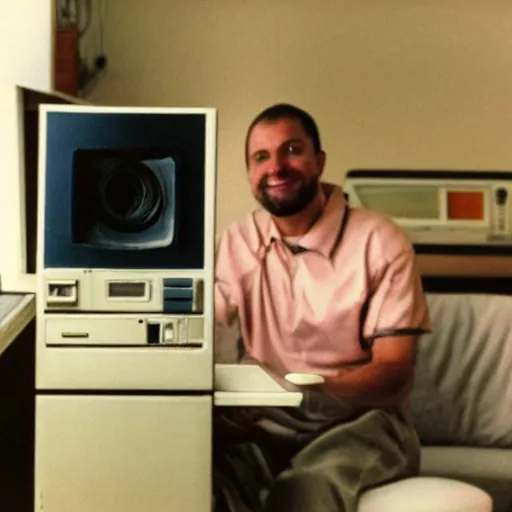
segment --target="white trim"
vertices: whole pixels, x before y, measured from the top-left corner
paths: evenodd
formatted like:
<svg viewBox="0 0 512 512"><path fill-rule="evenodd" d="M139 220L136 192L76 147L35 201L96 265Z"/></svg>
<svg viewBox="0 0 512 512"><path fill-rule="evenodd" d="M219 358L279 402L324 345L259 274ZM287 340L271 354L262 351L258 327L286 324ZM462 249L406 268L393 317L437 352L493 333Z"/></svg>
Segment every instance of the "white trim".
<svg viewBox="0 0 512 512"><path fill-rule="evenodd" d="M36 258L37 280L37 291L44 290L43 270L44 268L44 248L45 242L44 237L45 217L46 171L46 146L47 112L49 107L41 105L39 115L38 160L38 194L37 217L37 239ZM44 293L38 293L36 297L37 301L37 311L44 311Z"/></svg>
<svg viewBox="0 0 512 512"><path fill-rule="evenodd" d="M159 114L178 114L182 115L193 114L197 114L206 115L209 120L209 124L213 123L213 127L215 127L215 120L211 118L215 115L217 109L211 108L206 108L196 107L192 108L174 107L152 107L130 106L102 106L86 104L82 105L72 104L68 105L58 104L52 104L50 105L41 105L41 114L51 112L80 113L84 114L88 113L93 114L132 114L136 113L152 115Z"/></svg>
<svg viewBox="0 0 512 512"><path fill-rule="evenodd" d="M205 308L204 311L204 337L207 349L209 350L211 366L212 378L213 380L214 350L214 331L215 327L214 316L214 287L215 265L215 231L216 227L215 220L216 216L217 154L217 113L215 109L207 109L204 113L206 114L205 139L205 192L204 263L205 294L204 299ZM210 217L207 216L210 211Z"/></svg>

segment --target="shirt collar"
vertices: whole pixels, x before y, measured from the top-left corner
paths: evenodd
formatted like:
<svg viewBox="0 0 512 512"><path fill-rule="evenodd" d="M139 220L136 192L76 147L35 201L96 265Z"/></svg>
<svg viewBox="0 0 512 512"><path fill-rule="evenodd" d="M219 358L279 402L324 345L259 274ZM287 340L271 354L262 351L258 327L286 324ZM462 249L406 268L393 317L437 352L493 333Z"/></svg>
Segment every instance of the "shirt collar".
<svg viewBox="0 0 512 512"><path fill-rule="evenodd" d="M328 197L327 202L321 216L304 236L298 241L298 245L306 250L315 251L321 254L326 258L330 258L333 249L339 237L339 232L343 223L346 212L346 203L341 186L323 182L322 186L325 192ZM261 243L260 254L264 254L270 249L273 242L283 238L269 213L263 210L259 210L255 216L255 220L261 235Z"/></svg>

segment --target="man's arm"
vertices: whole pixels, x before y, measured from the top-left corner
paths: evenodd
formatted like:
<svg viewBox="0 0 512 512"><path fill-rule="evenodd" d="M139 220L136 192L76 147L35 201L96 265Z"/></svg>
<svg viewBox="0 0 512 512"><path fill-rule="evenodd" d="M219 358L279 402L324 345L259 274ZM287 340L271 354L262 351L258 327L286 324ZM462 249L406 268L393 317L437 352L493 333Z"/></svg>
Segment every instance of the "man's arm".
<svg viewBox="0 0 512 512"><path fill-rule="evenodd" d="M389 407L402 404L410 391L413 381L417 336L405 335L398 335L379 338L374 341L372 361L358 365L344 367L339 370L337 375L326 379L324 386L324 390L335 395L358 407Z"/></svg>
<svg viewBox="0 0 512 512"><path fill-rule="evenodd" d="M404 233L390 222L381 229L381 235L374 238L374 244L370 247L371 255L370 260L379 261L379 268L375 271L369 271L373 277L372 290L369 306L363 325L362 337L366 340L373 340L371 351L371 360L366 363L339 368L337 375L326 380L325 389L356 406L369 407L388 407L402 404L411 390L413 383L417 341L419 335L430 330L427 307L413 249Z"/></svg>
<svg viewBox="0 0 512 512"><path fill-rule="evenodd" d="M214 295L215 322L214 339L214 346L215 352L214 359L216 363L236 363L238 360L238 341L240 337L240 330L238 322L238 309L234 297L234 283L236 279L233 275L233 269L231 253L229 249L227 233L226 230L222 235L217 246L215 272Z"/></svg>

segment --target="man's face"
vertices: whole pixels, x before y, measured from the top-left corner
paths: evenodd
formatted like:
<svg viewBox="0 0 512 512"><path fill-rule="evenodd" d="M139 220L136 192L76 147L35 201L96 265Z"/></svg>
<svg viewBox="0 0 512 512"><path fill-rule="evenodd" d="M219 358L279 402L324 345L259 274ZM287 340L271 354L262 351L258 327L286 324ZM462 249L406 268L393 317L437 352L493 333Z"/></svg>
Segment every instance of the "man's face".
<svg viewBox="0 0 512 512"><path fill-rule="evenodd" d="M248 141L248 176L253 195L265 209L275 216L282 217L295 214L303 210L312 200L318 192L320 177L323 171L326 155L322 152L315 153L312 141L306 133L298 120L285 118L272 122L262 122L254 126Z"/></svg>

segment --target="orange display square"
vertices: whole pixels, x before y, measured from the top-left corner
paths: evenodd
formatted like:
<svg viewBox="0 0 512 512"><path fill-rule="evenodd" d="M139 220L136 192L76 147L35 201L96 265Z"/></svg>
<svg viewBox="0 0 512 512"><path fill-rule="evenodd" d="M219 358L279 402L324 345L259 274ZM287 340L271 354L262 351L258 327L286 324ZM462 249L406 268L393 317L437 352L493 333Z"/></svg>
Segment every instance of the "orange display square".
<svg viewBox="0 0 512 512"><path fill-rule="evenodd" d="M450 220L484 220L484 194L480 191L449 191L447 194L447 218Z"/></svg>

